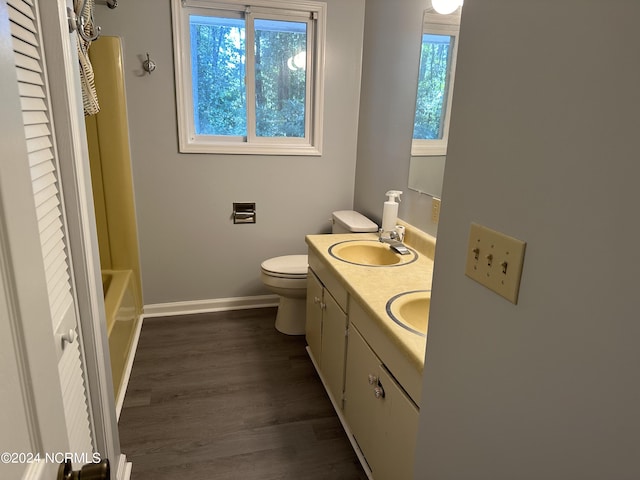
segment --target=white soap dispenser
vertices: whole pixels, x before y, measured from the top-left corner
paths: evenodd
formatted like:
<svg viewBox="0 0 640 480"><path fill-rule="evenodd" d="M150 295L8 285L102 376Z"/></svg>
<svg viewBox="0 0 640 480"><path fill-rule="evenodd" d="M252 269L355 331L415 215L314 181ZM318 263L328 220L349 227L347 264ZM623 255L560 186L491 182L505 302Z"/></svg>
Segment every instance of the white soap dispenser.
<svg viewBox="0 0 640 480"><path fill-rule="evenodd" d="M384 202L382 220L382 232L389 232L395 230L397 220L398 208L399 203L396 203L400 201L400 195L404 192L395 190L391 190L385 193L388 197L388 200Z"/></svg>

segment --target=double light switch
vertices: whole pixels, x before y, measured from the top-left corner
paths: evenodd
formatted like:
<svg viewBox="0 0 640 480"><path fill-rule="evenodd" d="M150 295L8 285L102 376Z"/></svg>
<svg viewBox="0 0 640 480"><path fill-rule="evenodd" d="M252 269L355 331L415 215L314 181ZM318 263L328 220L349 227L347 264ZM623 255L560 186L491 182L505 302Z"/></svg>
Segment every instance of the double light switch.
<svg viewBox="0 0 640 480"><path fill-rule="evenodd" d="M517 303L526 245L524 241L511 237L478 224L472 223L470 231L465 273L469 277L515 304Z"/></svg>

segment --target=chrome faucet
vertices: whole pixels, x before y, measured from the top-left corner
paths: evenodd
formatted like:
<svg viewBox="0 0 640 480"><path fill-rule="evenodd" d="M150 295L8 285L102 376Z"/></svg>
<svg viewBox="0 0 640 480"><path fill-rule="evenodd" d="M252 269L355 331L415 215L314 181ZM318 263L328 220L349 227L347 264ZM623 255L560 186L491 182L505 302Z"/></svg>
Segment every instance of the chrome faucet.
<svg viewBox="0 0 640 480"><path fill-rule="evenodd" d="M386 232L381 229L379 231L379 241L383 243L389 244L391 249L398 253L402 255L406 255L410 254L410 250L402 243L400 234L395 230L396 229Z"/></svg>
<svg viewBox="0 0 640 480"><path fill-rule="evenodd" d="M379 241L385 243L393 243L391 242L396 241L400 242L399 234L396 230L392 230L387 232L383 231L380 227L379 234Z"/></svg>

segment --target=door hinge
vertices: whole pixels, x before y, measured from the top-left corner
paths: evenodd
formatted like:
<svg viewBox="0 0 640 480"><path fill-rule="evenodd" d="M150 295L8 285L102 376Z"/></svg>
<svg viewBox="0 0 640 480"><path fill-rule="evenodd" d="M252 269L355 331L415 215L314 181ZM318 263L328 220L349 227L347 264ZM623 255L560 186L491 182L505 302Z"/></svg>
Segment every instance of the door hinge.
<svg viewBox="0 0 640 480"><path fill-rule="evenodd" d="M77 16L75 12L72 8L68 7L67 6L66 12L67 10L67 18L69 34L77 30Z"/></svg>

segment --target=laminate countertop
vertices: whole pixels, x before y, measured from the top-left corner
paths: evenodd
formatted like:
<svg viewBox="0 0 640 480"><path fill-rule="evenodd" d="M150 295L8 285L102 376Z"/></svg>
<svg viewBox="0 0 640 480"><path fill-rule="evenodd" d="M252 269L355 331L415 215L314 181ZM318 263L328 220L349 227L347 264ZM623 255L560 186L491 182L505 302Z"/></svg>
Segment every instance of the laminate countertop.
<svg viewBox="0 0 640 480"><path fill-rule="evenodd" d="M358 241L378 241L378 235L373 233L310 235L305 238L310 252L321 259L350 295L349 318L364 335L372 348L419 406L421 382L426 344L426 331L424 336L412 332L392 320L387 311L387 302L397 295L414 291L431 291L435 238L400 220L406 229L404 244L409 247L416 256L415 260L410 261L402 255L401 264L388 266L367 266L346 262L332 255L329 251L333 245L343 242ZM353 315L353 299L369 319L363 321L364 315Z"/></svg>

